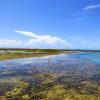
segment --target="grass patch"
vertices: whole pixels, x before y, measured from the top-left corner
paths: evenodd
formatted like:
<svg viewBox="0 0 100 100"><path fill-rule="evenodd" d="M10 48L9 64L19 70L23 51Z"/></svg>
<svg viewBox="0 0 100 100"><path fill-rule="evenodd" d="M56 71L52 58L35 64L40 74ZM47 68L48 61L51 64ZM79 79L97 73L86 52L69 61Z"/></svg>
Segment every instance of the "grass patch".
<svg viewBox="0 0 100 100"><path fill-rule="evenodd" d="M69 51L63 50L49 49L0 49L0 51L5 51L1 53L0 54L0 60L4 60L11 59L23 58L36 57L46 56L50 55L54 55L67 52Z"/></svg>

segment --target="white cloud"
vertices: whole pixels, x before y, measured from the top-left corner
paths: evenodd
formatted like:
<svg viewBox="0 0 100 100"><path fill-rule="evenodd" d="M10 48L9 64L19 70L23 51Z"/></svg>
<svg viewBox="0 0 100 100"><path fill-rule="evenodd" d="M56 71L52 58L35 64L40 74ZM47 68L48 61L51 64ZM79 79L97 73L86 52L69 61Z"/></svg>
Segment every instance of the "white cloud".
<svg viewBox="0 0 100 100"><path fill-rule="evenodd" d="M72 45L73 44L69 43L63 39L60 38L55 36L45 35L38 35L34 33L30 32L22 31L14 31L16 32L27 36L31 38L30 39L28 42L28 45L35 47L47 47L45 46L52 48L50 47L55 47L59 48L64 46L64 47L68 48L66 47L71 47Z"/></svg>
<svg viewBox="0 0 100 100"><path fill-rule="evenodd" d="M20 33L29 37L33 38L37 38L37 37L34 33L30 32L22 31L16 31L14 32Z"/></svg>
<svg viewBox="0 0 100 100"><path fill-rule="evenodd" d="M22 41L15 40L5 39L0 39L0 47L9 47L20 46L22 43Z"/></svg>
<svg viewBox="0 0 100 100"><path fill-rule="evenodd" d="M96 4L98 5L90 5L85 7L84 10L89 11L89 10L93 10L99 8L100 8L100 4Z"/></svg>

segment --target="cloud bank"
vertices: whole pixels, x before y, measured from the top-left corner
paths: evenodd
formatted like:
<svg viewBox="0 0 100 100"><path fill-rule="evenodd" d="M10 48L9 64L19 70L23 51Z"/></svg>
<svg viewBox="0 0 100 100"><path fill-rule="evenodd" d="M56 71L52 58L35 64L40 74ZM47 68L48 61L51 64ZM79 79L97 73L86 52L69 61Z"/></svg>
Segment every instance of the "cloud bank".
<svg viewBox="0 0 100 100"><path fill-rule="evenodd" d="M64 47L69 48L73 45L72 44L68 42L61 38L55 36L45 35L39 35L35 33L31 32L21 31L14 31L16 32L26 36L30 38L28 42L27 41L27 45L32 46L30 47L41 48L66 48Z"/></svg>
<svg viewBox="0 0 100 100"><path fill-rule="evenodd" d="M45 48L64 49L62 48L67 49L77 49L81 48L84 49L91 48L91 50L94 46L97 47L98 47L98 45L94 43L91 43L91 41L84 39L83 39L79 37L73 36L75 37L70 37L70 40L68 41L58 37L49 35L41 35L30 32L22 31L14 31L16 32L20 35L25 36L29 38L29 40L25 39L27 40L21 40L5 39L0 39L0 47L13 47L28 48ZM93 45L90 45L91 44Z"/></svg>

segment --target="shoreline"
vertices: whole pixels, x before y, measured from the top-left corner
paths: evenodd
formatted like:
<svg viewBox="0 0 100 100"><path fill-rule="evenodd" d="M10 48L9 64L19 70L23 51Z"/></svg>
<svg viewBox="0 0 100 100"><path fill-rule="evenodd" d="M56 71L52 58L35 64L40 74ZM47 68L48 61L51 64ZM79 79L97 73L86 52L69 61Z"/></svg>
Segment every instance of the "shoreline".
<svg viewBox="0 0 100 100"><path fill-rule="evenodd" d="M23 49L19 48L21 49L15 48L17 49L13 48L9 48L3 49L5 48L0 48L0 61L5 60L10 60L15 59L26 58L41 57L49 56L61 54L63 54L67 53L65 54L69 53L67 54L71 53L75 53L88 52L100 52L100 50L73 50L59 49Z"/></svg>
<svg viewBox="0 0 100 100"><path fill-rule="evenodd" d="M31 53L29 53L30 51L27 50L27 51L25 51L24 53L22 53L23 51L20 50L16 53L13 52L13 49L11 53L11 50L10 50L10 53L9 52L7 53L7 52L6 53L0 53L0 61L2 61L2 60L19 59L21 58L45 57L45 56L53 56L53 55L58 55L58 54L72 53L77 51L63 51L63 50L44 50L44 51L43 50L40 50L39 52L33 50L33 51L31 51ZM19 51L20 51L20 52ZM45 51L45 52L44 52Z"/></svg>

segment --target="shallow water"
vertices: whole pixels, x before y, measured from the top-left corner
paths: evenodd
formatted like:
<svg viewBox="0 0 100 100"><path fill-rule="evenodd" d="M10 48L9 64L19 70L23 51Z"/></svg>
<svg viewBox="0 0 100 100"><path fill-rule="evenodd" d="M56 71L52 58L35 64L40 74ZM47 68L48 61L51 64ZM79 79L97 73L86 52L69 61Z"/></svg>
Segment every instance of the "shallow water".
<svg viewBox="0 0 100 100"><path fill-rule="evenodd" d="M71 54L73 58L74 57L79 58L87 60L90 60L94 62L94 61L100 63L100 52L83 52L85 53L81 52L79 53L77 53Z"/></svg>
<svg viewBox="0 0 100 100"><path fill-rule="evenodd" d="M95 79L95 77L100 78L100 53L84 52L85 53L81 53L83 52L79 53L63 54L50 56L42 57L26 58L17 59L11 60L0 61L0 77L1 79L7 77L14 77L19 75L23 75L23 77L25 73L28 73L32 71L33 74L36 71L40 71L38 72L42 71L55 72L60 72L58 73L65 72L67 75L70 72L75 74L75 76L77 72L78 74L77 78L78 77L91 78ZM10 73L10 74L7 73L11 72Z"/></svg>
<svg viewBox="0 0 100 100"><path fill-rule="evenodd" d="M88 64L93 65L100 65L100 53L84 52L86 53L80 52L82 53L78 53L64 54L50 56L40 57L28 58L24 58L9 60L0 61L0 70L1 68L14 69L14 70L19 69L19 70L22 69L29 68L35 66L44 68L45 67L51 67L60 66L62 69L63 70L64 65L66 68L69 67L76 67L72 65L77 65L77 69L80 65L80 68L83 68L83 64L90 65Z"/></svg>

